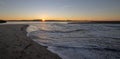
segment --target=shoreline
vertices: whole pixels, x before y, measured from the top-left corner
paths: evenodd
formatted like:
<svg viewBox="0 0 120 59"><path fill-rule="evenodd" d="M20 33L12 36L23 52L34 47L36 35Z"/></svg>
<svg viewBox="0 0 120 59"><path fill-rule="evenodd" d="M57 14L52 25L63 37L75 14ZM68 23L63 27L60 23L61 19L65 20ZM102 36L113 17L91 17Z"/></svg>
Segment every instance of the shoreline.
<svg viewBox="0 0 120 59"><path fill-rule="evenodd" d="M53 53L48 50L47 51L47 47L40 45L36 42L35 42L31 39L28 37L27 36L26 28L30 25L24 24L8 24L10 25L4 24L4 25L0 25L0 34L1 32L0 37L0 59L61 59L58 55Z"/></svg>

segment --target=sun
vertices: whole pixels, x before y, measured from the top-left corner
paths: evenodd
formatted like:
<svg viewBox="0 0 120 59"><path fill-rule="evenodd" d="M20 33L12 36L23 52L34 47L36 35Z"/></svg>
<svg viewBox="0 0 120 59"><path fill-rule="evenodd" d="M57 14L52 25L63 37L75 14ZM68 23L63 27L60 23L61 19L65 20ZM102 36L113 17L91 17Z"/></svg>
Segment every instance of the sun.
<svg viewBox="0 0 120 59"><path fill-rule="evenodd" d="M45 19L42 19L42 22L45 22Z"/></svg>

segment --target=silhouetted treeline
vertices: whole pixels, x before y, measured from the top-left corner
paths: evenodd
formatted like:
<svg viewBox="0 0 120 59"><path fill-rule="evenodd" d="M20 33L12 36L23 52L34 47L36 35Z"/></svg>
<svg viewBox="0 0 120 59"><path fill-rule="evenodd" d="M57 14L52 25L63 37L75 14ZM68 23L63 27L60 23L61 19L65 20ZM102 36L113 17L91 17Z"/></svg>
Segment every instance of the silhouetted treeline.
<svg viewBox="0 0 120 59"><path fill-rule="evenodd" d="M0 20L0 23L5 23L7 21L3 20Z"/></svg>
<svg viewBox="0 0 120 59"><path fill-rule="evenodd" d="M108 23L117 24L115 23L120 24L120 21L91 21L94 23Z"/></svg>
<svg viewBox="0 0 120 59"><path fill-rule="evenodd" d="M84 20L44 20L47 22L67 22L75 24L73 23L77 24L75 23L84 23L82 24L87 23L93 23L97 24L101 23L105 24L103 23L108 24L106 23L115 24L120 24L120 21L96 21ZM34 23L34 21L37 22L42 22L42 19L34 19L32 20L9 20L3 21L5 20L0 20L2 22L10 21L13 22L15 21L16 23L16 21L21 22L21 21L24 22L22 21L29 22L33 21Z"/></svg>

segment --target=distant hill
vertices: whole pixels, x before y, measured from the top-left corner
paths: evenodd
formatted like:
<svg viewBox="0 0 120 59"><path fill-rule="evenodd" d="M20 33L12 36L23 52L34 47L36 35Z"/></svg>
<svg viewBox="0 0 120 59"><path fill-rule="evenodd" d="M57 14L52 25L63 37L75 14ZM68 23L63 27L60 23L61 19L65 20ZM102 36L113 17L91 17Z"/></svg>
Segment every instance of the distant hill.
<svg viewBox="0 0 120 59"><path fill-rule="evenodd" d="M116 24L117 23L118 24L119 23L120 25L120 21L94 21L82 20L45 20L45 22L64 22L77 23L109 23ZM8 21L15 22L13 21L17 22L15 21L22 22L20 21L24 22L22 21L26 22L30 22L32 21L35 22L33 21L37 22L40 21L38 22L42 22L42 19L35 19L33 20L6 20Z"/></svg>
<svg viewBox="0 0 120 59"><path fill-rule="evenodd" d="M0 23L5 23L7 21L3 20L0 20Z"/></svg>
<svg viewBox="0 0 120 59"><path fill-rule="evenodd" d="M120 25L120 21L91 21L94 23L114 23L112 24L116 23L119 23Z"/></svg>

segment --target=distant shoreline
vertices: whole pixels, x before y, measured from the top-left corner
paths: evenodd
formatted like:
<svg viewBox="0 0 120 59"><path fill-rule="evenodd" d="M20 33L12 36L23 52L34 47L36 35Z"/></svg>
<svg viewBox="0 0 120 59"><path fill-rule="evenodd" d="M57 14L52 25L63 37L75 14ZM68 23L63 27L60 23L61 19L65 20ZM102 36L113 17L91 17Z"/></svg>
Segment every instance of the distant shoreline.
<svg viewBox="0 0 120 59"><path fill-rule="evenodd" d="M85 23L90 24L120 24L120 21L93 21L89 22L71 22L68 24L87 24Z"/></svg>
<svg viewBox="0 0 120 59"><path fill-rule="evenodd" d="M69 21L63 20L47 20L44 22L70 22L71 24L82 23L80 24L89 23L100 24L98 23L102 24L106 24L104 23L109 24L120 24L120 21L84 21L72 20L67 20ZM7 20L7 22L42 22L42 20Z"/></svg>

